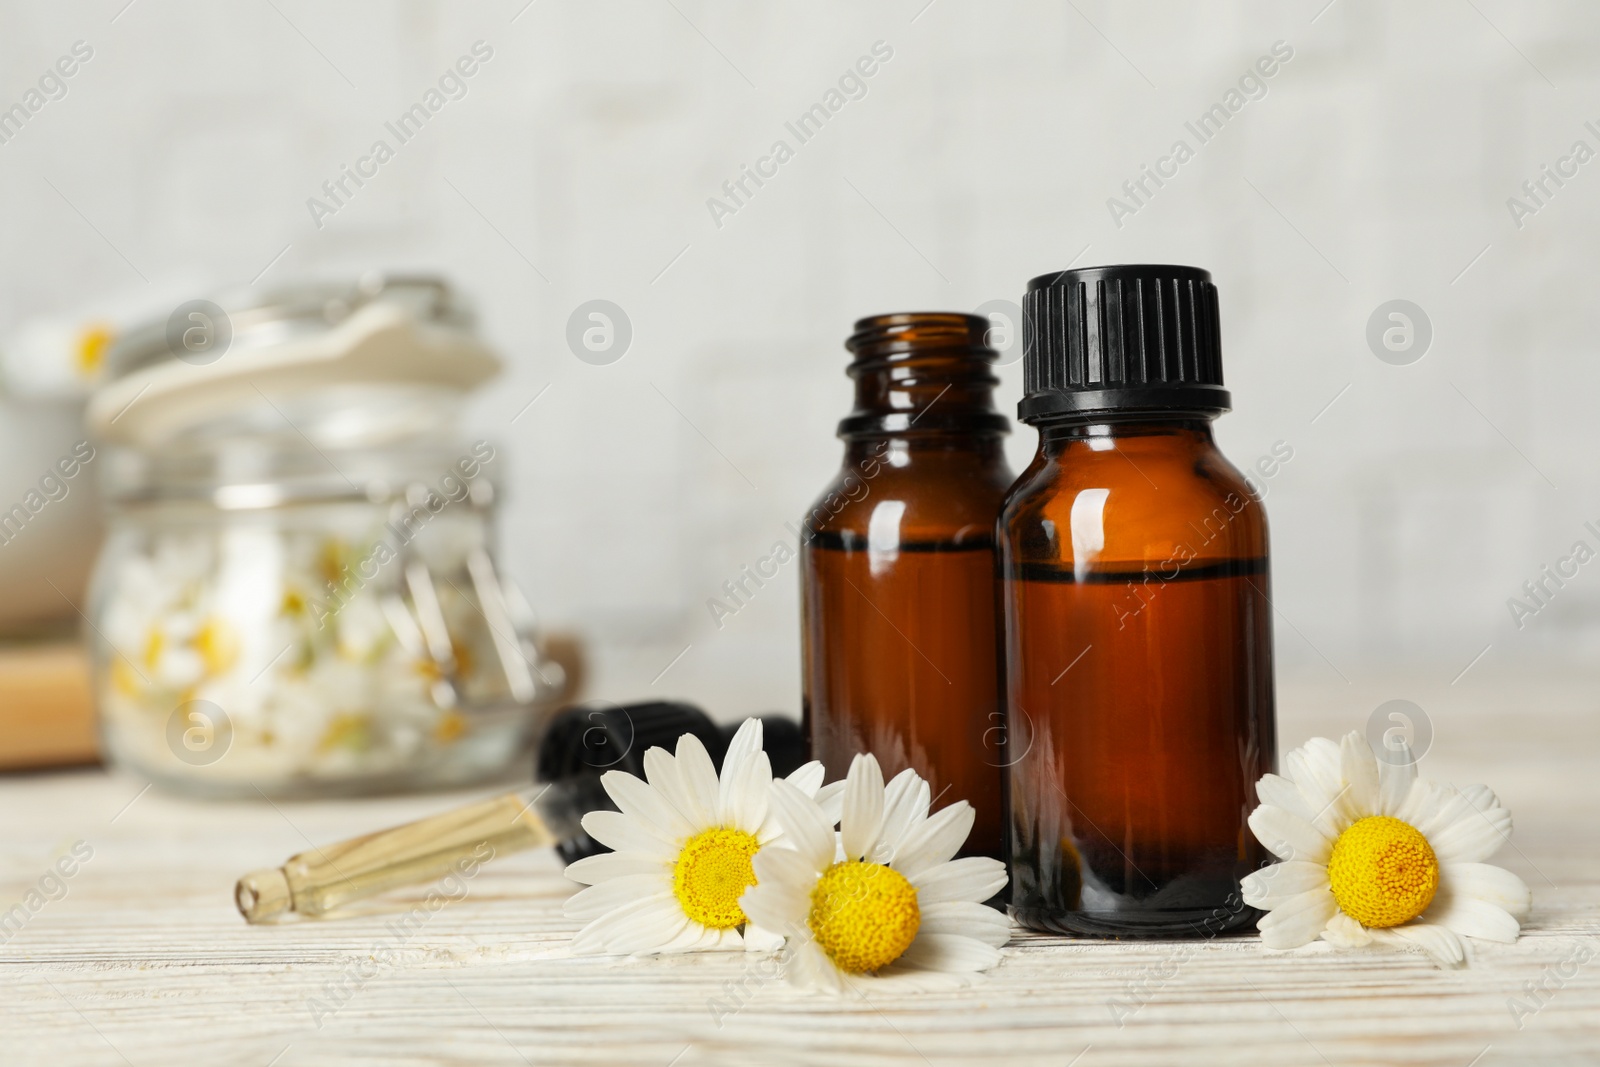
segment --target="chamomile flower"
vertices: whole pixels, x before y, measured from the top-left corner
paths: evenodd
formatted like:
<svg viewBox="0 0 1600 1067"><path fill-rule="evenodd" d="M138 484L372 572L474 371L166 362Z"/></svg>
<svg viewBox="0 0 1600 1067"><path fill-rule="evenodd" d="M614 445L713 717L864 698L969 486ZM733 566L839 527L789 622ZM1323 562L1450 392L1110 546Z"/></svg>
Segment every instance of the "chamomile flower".
<svg viewBox="0 0 1600 1067"><path fill-rule="evenodd" d="M674 755L655 747L644 754L645 780L617 770L602 775L602 785L620 810L589 812L581 821L586 832L615 851L582 859L567 868L567 876L589 886L568 900L565 914L588 923L571 940L574 953L650 954L726 949L778 947L782 939L752 927L740 905L741 894L757 881L751 862L783 832L768 810L773 778L759 720L747 719L730 742L720 778L703 744L691 734L681 736ZM823 804L836 803L837 789L822 790L823 767L814 761L796 770L783 783L810 802L820 794Z"/></svg>
<svg viewBox="0 0 1600 1067"><path fill-rule="evenodd" d="M982 904L1004 886L1007 876L1001 862L983 856L951 860L969 834L975 815L970 805L960 800L929 816L929 785L908 769L885 787L879 765L872 755L857 755L845 781L839 835L822 807L786 782L773 783L772 806L786 830L782 845L759 852L753 863L757 883L743 894L741 905L755 924L786 934L785 971L795 984L837 993L862 982L922 987L964 983L969 975L995 965L1011 930L1006 916Z"/></svg>
<svg viewBox="0 0 1600 1067"><path fill-rule="evenodd" d="M1262 803L1248 819L1257 839L1284 861L1248 875L1243 882L1244 902L1269 912L1258 924L1265 946L1291 949L1321 938L1340 948L1380 945L1420 949L1444 967L1466 963L1465 937L1512 943L1532 902L1528 888L1515 874L1485 862L1511 834L1511 814L1486 786L1455 787L1418 780L1408 751L1400 750L1395 761L1378 760L1360 733L1350 733L1339 743L1316 737L1286 758L1287 777L1266 774L1256 786Z"/></svg>

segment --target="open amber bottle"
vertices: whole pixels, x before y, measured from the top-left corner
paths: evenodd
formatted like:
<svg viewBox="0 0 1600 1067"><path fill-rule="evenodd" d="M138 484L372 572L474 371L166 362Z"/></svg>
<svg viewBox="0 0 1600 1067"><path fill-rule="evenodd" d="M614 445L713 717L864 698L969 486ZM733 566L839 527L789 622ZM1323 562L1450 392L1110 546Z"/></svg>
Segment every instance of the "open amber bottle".
<svg viewBox="0 0 1600 1067"><path fill-rule="evenodd" d="M843 778L856 752L873 752L887 777L911 767L929 781L935 810L959 799L972 803L977 816L964 853L1001 858L1002 717L999 697L993 530L1000 503L1012 476L1001 447L1009 423L992 405L994 351L985 341L989 320L975 315L942 312L885 314L860 320L847 344L856 391L854 411L838 427L846 448L842 469L806 516L803 555L804 718L813 757L824 761L829 778Z"/></svg>
<svg viewBox="0 0 1600 1067"><path fill-rule="evenodd" d="M1257 916L1239 897L1239 880L1265 858L1246 823L1258 777L1275 767L1275 728L1267 528L1263 505L1212 441L1211 420L1231 403L1222 385L1216 291L1207 272L1189 266L1125 266L1064 271L1031 281L1024 308L1026 394L1018 414L1041 432L1037 455L1008 495L999 524L1007 676L1010 845L1013 914L1035 929L1109 936L1208 936L1249 925Z"/></svg>

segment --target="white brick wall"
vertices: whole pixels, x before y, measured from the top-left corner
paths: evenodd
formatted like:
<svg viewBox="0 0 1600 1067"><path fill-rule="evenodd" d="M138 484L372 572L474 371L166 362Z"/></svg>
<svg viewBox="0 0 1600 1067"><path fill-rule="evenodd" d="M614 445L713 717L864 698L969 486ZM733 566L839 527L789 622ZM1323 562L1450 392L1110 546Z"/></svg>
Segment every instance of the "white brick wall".
<svg viewBox="0 0 1600 1067"><path fill-rule="evenodd" d="M656 691L723 694L721 712L797 707L797 599L793 567L717 632L703 606L722 581L778 540L838 462L832 426L849 404L841 342L855 316L900 308L973 308L1069 261L1167 260L1209 266L1221 287L1227 372L1238 409L1218 424L1224 447L1242 465L1287 440L1296 454L1270 486L1281 660L1334 681L1403 658L1453 676L1488 644L1485 661L1588 653L1600 644L1600 569L1584 573L1519 633L1504 602L1599 517L1593 291L1600 221L1600 161L1592 162L1519 232L1504 205L1520 184L1600 121L1600 9L1570 2L1286 3L882 3L586 2L408 3L264 4L105 0L88 5L0 4L0 102L8 105L79 38L96 56L0 155L0 333L26 316L142 289L138 276L246 282L289 245L265 279L396 264L442 268L474 295L511 369L474 407L475 429L507 443L513 467L503 536L505 561L549 619L584 629L598 644L603 696L636 696L687 645ZM496 49L462 100L453 102L320 231L304 203L479 38ZM1256 99L1119 230L1105 203L1279 39L1296 52ZM704 203L880 39L895 52L853 100L720 230ZM562 339L570 310L596 296L622 304L636 331L625 359L599 368L573 358ZM1363 340L1368 314L1396 296L1421 304L1436 332L1427 358L1406 368L1381 364ZM1015 405L1021 366L1009 366L1002 400ZM1011 442L1020 468L1034 436L1022 429ZM550 391L513 426L509 420L547 383Z"/></svg>

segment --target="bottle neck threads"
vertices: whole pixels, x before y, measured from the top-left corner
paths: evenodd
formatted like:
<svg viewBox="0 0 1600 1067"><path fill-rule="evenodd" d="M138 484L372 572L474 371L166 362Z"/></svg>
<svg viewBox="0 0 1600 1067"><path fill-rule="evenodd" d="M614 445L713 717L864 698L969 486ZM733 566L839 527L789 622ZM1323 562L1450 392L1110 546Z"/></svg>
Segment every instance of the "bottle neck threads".
<svg viewBox="0 0 1600 1067"><path fill-rule="evenodd" d="M998 382L992 366L997 354L985 339L990 322L981 316L949 312L890 313L859 320L845 346L855 356L847 371L856 384L854 410L840 423L838 433L843 438L936 434L1003 434L1009 431L1008 420L994 408L993 391Z"/></svg>

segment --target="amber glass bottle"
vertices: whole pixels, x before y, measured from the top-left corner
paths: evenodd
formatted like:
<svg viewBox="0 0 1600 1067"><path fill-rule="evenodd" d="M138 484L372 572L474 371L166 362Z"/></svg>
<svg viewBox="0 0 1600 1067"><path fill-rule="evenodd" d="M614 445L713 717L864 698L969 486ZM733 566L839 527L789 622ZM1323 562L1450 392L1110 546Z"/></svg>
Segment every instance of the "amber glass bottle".
<svg viewBox="0 0 1600 1067"><path fill-rule="evenodd" d="M856 391L855 408L838 428L845 445L844 466L807 515L802 553L804 720L814 757L824 762L830 779L844 777L856 752L872 752L888 778L910 766L929 781L936 809L963 798L977 810L965 853L1001 857L1002 716L999 691L993 533L1000 502L1012 477L1001 448L1008 421L992 405L994 350L986 344L987 319L960 313L899 313L861 319L847 344Z"/></svg>
<svg viewBox="0 0 1600 1067"><path fill-rule="evenodd" d="M1276 765L1267 525L1262 504L1213 442L1210 420L1230 407L1222 382L1215 286L1205 270L1175 266L1121 266L1064 271L1031 281L1024 308L1025 395L1018 417L1040 429L1039 452L1008 494L999 523L1008 707L1010 853L1013 915L1035 929L1110 936L1209 936L1251 924L1257 915L1239 898L1239 880L1265 857L1246 824L1257 779Z"/></svg>

